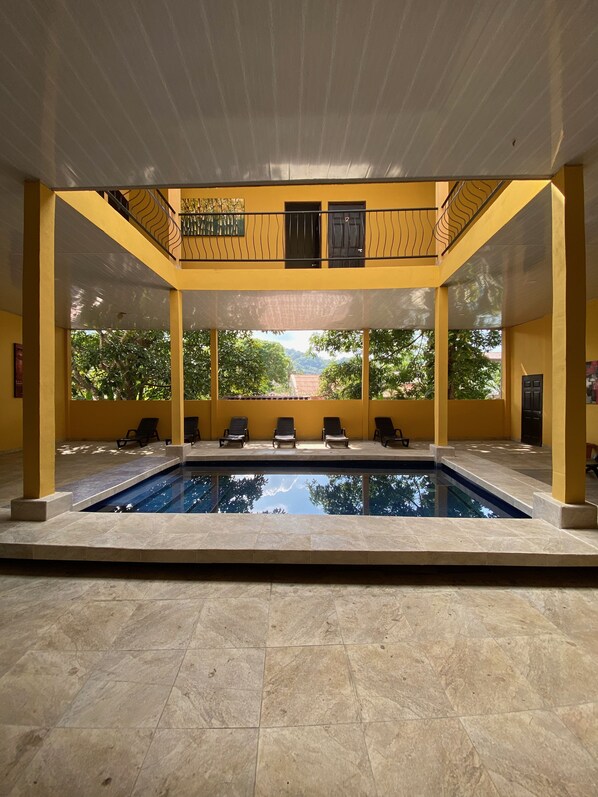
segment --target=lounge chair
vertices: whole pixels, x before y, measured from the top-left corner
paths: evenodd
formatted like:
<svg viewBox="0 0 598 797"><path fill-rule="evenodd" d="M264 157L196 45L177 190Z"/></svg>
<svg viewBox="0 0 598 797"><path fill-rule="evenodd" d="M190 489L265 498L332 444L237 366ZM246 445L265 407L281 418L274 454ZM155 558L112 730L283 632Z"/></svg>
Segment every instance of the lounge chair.
<svg viewBox="0 0 598 797"><path fill-rule="evenodd" d="M128 443L138 443L140 447L147 445L151 439L155 438L158 442L160 440L157 430L159 419L157 418L146 417L142 418L137 428L128 430L125 437L119 438L116 442L119 449L123 447Z"/></svg>
<svg viewBox="0 0 598 797"><path fill-rule="evenodd" d="M598 477L598 445L586 443L586 472L594 473L595 476Z"/></svg>
<svg viewBox="0 0 598 797"><path fill-rule="evenodd" d="M231 420L229 427L224 430L223 435L219 440L220 448L226 443L239 443L243 447L245 442L249 440L248 421L247 417L241 416L233 416Z"/></svg>
<svg viewBox="0 0 598 797"><path fill-rule="evenodd" d="M274 432L272 443L273 447L275 447L277 443L279 448L282 443L288 443L295 447L296 445L296 431L294 425L294 417L279 417Z"/></svg>
<svg viewBox="0 0 598 797"><path fill-rule="evenodd" d="M379 440L385 448L391 443L400 443L405 447L409 447L409 438L404 437L401 429L394 426L391 417L376 417L375 422L374 441Z"/></svg>
<svg viewBox="0 0 598 797"><path fill-rule="evenodd" d="M323 422L322 438L327 446L336 443L341 443L348 447L349 445L349 439L346 435L345 430L341 425L340 418L335 416L333 417L324 417Z"/></svg>
<svg viewBox="0 0 598 797"><path fill-rule="evenodd" d="M201 440L199 429L199 420L198 416L189 416L184 418L184 443L191 443L192 445L197 441Z"/></svg>

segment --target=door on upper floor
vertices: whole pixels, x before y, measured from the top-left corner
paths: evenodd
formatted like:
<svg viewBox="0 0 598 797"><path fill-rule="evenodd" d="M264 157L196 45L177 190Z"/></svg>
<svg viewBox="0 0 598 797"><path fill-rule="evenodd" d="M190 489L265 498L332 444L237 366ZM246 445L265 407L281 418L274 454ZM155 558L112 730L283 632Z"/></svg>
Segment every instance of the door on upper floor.
<svg viewBox="0 0 598 797"><path fill-rule="evenodd" d="M542 425L543 403L543 374L537 374L535 375L527 375L522 377L522 406L521 429L521 442L532 445L542 446Z"/></svg>
<svg viewBox="0 0 598 797"><path fill-rule="evenodd" d="M341 267L348 268L363 267L365 263L365 202L345 202L341 203L329 203L328 210L328 251L330 268Z"/></svg>
<svg viewBox="0 0 598 797"><path fill-rule="evenodd" d="M321 268L321 263L321 207L320 203L310 202L286 202L285 207L285 268Z"/></svg>

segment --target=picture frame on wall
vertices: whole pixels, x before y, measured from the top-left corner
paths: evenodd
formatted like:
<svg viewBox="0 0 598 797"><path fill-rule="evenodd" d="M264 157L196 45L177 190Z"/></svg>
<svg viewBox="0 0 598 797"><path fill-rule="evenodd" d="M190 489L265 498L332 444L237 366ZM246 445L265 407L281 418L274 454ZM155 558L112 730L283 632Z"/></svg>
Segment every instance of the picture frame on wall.
<svg viewBox="0 0 598 797"><path fill-rule="evenodd" d="M598 404L598 361L590 361L586 363L586 404Z"/></svg>
<svg viewBox="0 0 598 797"><path fill-rule="evenodd" d="M23 348L22 344L16 343L14 345L14 398L23 398Z"/></svg>

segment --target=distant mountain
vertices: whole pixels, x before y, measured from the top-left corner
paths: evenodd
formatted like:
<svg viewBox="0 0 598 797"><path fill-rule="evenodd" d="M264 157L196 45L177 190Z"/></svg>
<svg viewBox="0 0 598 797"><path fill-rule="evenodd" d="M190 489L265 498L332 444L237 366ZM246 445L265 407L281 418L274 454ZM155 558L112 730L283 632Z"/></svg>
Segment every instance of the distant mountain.
<svg viewBox="0 0 598 797"><path fill-rule="evenodd" d="M288 348L285 348L285 352L292 362L292 372L298 374L321 374L324 368L331 362L318 356L309 356L304 352Z"/></svg>

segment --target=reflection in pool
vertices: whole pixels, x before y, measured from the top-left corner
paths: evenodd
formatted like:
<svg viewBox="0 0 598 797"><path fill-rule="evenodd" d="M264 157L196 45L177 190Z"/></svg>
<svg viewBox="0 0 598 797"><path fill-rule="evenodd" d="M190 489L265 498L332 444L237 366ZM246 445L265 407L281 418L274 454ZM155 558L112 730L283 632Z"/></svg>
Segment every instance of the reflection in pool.
<svg viewBox="0 0 598 797"><path fill-rule="evenodd" d="M314 514L476 518L519 517L524 515L485 494L481 496L472 485L456 480L442 470L384 470L370 469L357 472L353 469L323 469L311 468L309 473L290 469L267 471L240 472L239 466L234 473L221 468L203 469L187 466L151 478L90 508L89 511L113 512Z"/></svg>

